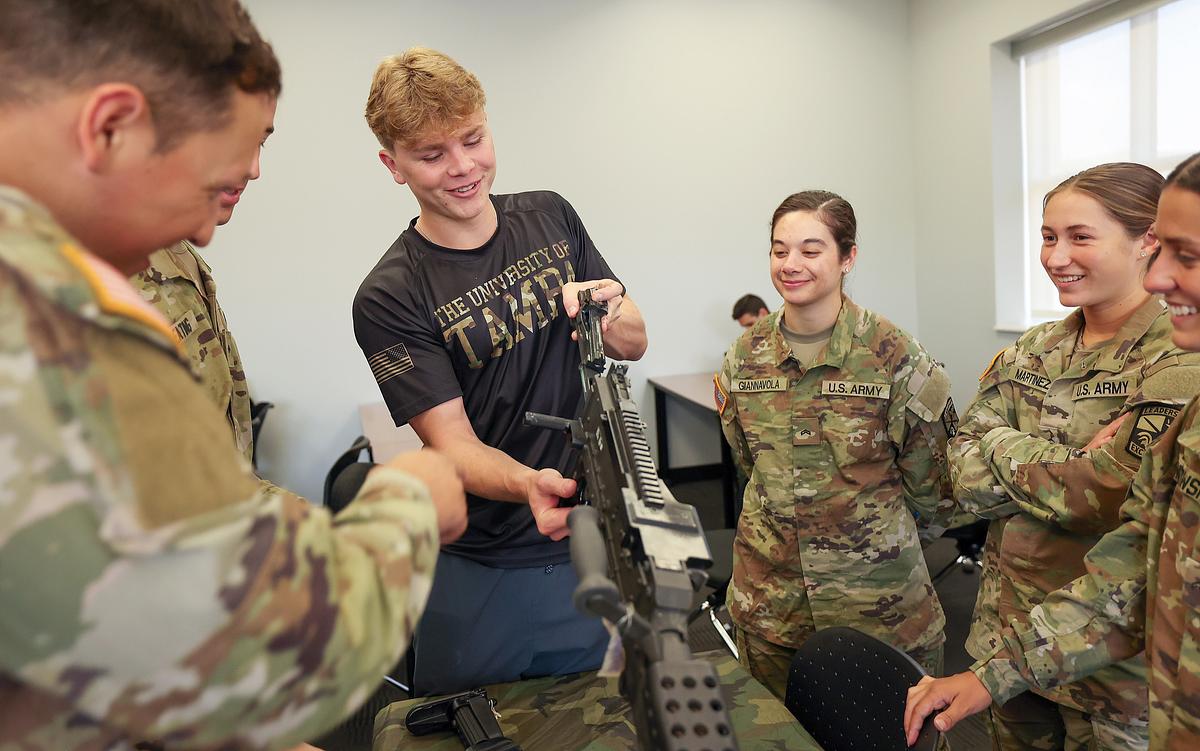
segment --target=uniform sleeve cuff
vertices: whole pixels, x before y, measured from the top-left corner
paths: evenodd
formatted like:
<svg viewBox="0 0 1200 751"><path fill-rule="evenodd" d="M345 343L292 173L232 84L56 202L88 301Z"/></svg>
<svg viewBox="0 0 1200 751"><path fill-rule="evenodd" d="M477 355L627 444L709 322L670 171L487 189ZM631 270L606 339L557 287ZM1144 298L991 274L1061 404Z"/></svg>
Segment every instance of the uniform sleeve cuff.
<svg viewBox="0 0 1200 751"><path fill-rule="evenodd" d="M986 688L996 703L1002 704L1013 697L1030 689L1030 685L1022 675L1009 655L1006 647L1000 646L994 654L975 663L970 669Z"/></svg>

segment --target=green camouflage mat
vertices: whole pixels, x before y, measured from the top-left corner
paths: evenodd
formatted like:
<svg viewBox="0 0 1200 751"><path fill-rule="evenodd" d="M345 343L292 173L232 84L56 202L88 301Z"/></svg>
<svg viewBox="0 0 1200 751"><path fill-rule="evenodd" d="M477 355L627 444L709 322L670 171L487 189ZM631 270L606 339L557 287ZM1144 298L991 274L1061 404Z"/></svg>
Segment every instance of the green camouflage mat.
<svg viewBox="0 0 1200 751"><path fill-rule="evenodd" d="M500 728L525 751L637 751L638 747L629 704L619 695L616 678L599 678L593 672L487 686L488 695L496 701ZM698 655L713 662L731 709L731 717L741 751L793 750L820 750L784 706L753 678L727 652L712 652ZM461 751L464 747L454 733L441 733L419 738L408 735L403 720L410 709L430 699L425 698L394 703L381 709L375 720L373 751Z"/></svg>

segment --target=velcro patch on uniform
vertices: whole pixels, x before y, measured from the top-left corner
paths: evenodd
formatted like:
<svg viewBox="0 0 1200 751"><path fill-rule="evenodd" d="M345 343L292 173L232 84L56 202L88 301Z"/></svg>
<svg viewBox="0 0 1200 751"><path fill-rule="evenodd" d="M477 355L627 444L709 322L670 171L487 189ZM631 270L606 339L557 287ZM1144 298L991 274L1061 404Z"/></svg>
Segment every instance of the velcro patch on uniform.
<svg viewBox="0 0 1200 751"><path fill-rule="evenodd" d="M770 378L750 379L734 379L731 383L731 391L743 393L752 393L781 391L785 390L787 383L787 379L780 377L774 377Z"/></svg>
<svg viewBox="0 0 1200 751"><path fill-rule="evenodd" d="M1016 368L1009 377L1010 381L1021 384L1042 392L1047 391L1051 383L1051 379L1034 371L1023 368Z"/></svg>
<svg viewBox="0 0 1200 751"><path fill-rule="evenodd" d="M813 417L799 417L793 419L793 445L797 446L806 445L817 445L821 442L819 418Z"/></svg>
<svg viewBox="0 0 1200 751"><path fill-rule="evenodd" d="M377 383L381 384L414 368L414 364L404 344L398 343L369 357L368 362Z"/></svg>
<svg viewBox="0 0 1200 751"><path fill-rule="evenodd" d="M1072 400L1078 400L1088 398L1115 397L1128 397L1131 392L1131 379L1121 379L1095 380L1077 384L1072 391Z"/></svg>
<svg viewBox="0 0 1200 751"><path fill-rule="evenodd" d="M1152 404L1143 407L1139 410L1126 450L1133 456L1142 457L1155 440L1168 430L1171 423L1180 410L1178 407L1161 404Z"/></svg>
<svg viewBox="0 0 1200 751"><path fill-rule="evenodd" d="M177 336L182 340L187 339L198 327L193 311L186 311L183 316L172 324Z"/></svg>
<svg viewBox="0 0 1200 751"><path fill-rule="evenodd" d="M822 381L822 394L834 396L856 396L870 398L886 399L890 397L890 384L880 383L845 381Z"/></svg>
<svg viewBox="0 0 1200 751"><path fill-rule="evenodd" d="M955 437L959 424L959 420L952 398L948 397L941 418L948 437L949 438Z"/></svg>
<svg viewBox="0 0 1200 751"><path fill-rule="evenodd" d="M720 375L716 374L713 378L714 388L714 400L719 414L723 416L725 410L728 403L728 394L723 387L720 381Z"/></svg>

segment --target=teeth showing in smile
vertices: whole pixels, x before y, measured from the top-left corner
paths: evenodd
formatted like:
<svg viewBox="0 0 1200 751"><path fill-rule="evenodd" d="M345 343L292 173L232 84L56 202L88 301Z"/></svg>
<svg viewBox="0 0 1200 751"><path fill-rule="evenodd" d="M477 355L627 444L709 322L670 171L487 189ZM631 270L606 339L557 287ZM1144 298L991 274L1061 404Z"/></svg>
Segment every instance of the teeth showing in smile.
<svg viewBox="0 0 1200 751"><path fill-rule="evenodd" d="M1194 306L1170 305L1169 306L1170 311L1173 316L1182 316L1193 315L1197 313L1197 308Z"/></svg>
<svg viewBox="0 0 1200 751"><path fill-rule="evenodd" d="M474 183L454 190L451 192L462 193L466 193L472 190L478 183Z"/></svg>
<svg viewBox="0 0 1200 751"><path fill-rule="evenodd" d="M1059 283L1068 283L1072 282L1077 281L1083 278L1083 275L1079 275L1061 276L1054 276L1055 281Z"/></svg>

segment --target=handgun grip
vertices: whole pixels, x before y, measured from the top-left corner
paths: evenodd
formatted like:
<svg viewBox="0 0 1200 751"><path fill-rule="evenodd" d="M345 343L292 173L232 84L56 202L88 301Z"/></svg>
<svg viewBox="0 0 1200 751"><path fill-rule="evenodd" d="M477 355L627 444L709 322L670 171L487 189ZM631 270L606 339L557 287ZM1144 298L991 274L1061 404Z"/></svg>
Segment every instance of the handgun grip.
<svg viewBox="0 0 1200 751"><path fill-rule="evenodd" d="M599 516L597 510L590 506L576 506L568 516L568 525L571 531L570 542L570 553L579 581L573 596L574 605L580 612L612 618L609 612L598 612L595 608L596 600L619 606L620 596L617 587L607 576L608 562L605 543L599 528Z"/></svg>

